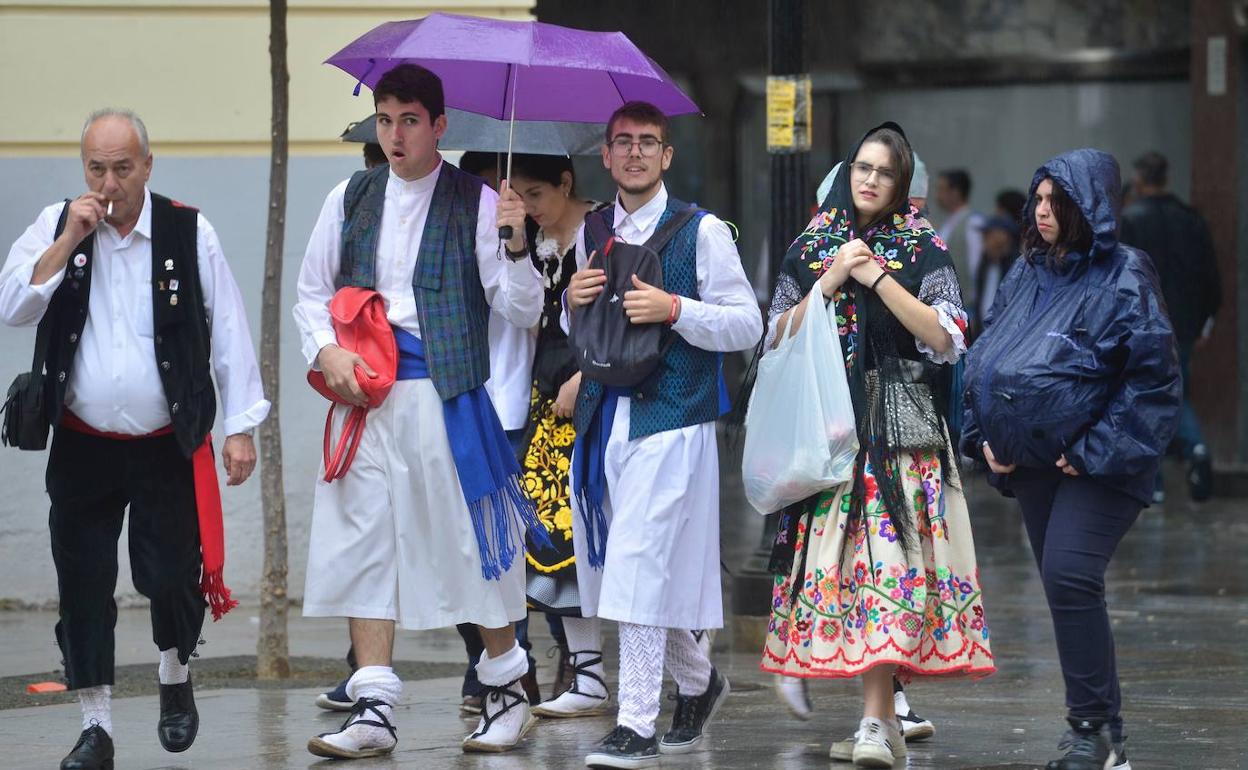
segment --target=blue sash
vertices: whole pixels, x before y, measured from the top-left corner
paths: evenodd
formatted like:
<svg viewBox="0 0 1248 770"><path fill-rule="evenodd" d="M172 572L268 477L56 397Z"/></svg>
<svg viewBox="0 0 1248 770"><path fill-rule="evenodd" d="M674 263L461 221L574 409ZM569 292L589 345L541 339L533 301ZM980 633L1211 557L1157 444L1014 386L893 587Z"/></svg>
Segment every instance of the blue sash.
<svg viewBox="0 0 1248 770"><path fill-rule="evenodd" d="M492 404L483 385L442 402L448 441L465 501L469 510L480 553L483 577L497 580L511 567L517 551L517 541L522 544L526 530L537 546L551 547L548 533L537 517L534 504L520 486L520 468ZM429 373L421 339L397 327L392 327L399 352L396 380L429 379ZM487 520L492 521L493 529L492 537L487 535Z"/></svg>

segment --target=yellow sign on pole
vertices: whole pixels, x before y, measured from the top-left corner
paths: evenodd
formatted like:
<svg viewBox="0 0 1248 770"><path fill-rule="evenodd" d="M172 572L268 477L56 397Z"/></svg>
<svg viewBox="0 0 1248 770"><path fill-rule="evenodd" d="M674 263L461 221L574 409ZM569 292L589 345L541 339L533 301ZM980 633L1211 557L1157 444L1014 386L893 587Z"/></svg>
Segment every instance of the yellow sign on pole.
<svg viewBox="0 0 1248 770"><path fill-rule="evenodd" d="M811 143L810 131L811 121L811 83L809 75L768 76L766 92L767 130L767 150L773 153L788 153L809 151Z"/></svg>

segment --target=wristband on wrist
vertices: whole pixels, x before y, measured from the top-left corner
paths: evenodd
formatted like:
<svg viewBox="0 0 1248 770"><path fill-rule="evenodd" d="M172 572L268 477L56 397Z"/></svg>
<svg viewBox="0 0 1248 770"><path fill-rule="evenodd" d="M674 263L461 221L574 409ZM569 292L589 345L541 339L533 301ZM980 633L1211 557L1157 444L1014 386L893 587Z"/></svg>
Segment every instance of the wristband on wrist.
<svg viewBox="0 0 1248 770"><path fill-rule="evenodd" d="M665 323L670 326L676 322L679 313L680 305L679 295L672 292L671 297L672 300L669 315Z"/></svg>
<svg viewBox="0 0 1248 770"><path fill-rule="evenodd" d="M512 251L507 243L504 242L504 251L507 257L513 261L517 261L528 256L528 252L527 247L517 251Z"/></svg>
<svg viewBox="0 0 1248 770"><path fill-rule="evenodd" d="M886 271L882 270L881 274L877 278L871 285L870 290L875 291L877 287L884 278L888 277L889 273Z"/></svg>

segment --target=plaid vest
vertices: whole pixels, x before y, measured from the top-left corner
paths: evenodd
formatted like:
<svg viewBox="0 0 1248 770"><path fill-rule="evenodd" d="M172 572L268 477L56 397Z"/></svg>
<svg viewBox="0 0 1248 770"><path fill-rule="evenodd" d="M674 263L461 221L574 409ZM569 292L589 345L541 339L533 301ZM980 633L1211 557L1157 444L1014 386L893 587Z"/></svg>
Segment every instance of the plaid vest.
<svg viewBox="0 0 1248 770"><path fill-rule="evenodd" d="M489 376L488 322L489 308L480 279L476 255L477 218L483 181L444 162L434 189L420 243L413 279L413 289L430 377L440 397L445 401L482 385ZM389 173L388 165L354 173L345 190L340 266L335 285L374 288L376 252Z"/></svg>
<svg viewBox="0 0 1248 770"><path fill-rule="evenodd" d="M656 433L716 420L719 413L718 375L720 354L695 347L674 331L675 340L654 373L633 390L631 397L629 441ZM696 266L697 232L702 215L698 214L685 224L660 252L665 290L698 301ZM584 378L575 408L574 423L578 435L586 430L604 395L604 386ZM669 196L668 203L656 226L656 231L677 211L689 205ZM613 225L614 205L588 215L603 217L610 231ZM598 248L587 225L584 231L586 252L591 253Z"/></svg>

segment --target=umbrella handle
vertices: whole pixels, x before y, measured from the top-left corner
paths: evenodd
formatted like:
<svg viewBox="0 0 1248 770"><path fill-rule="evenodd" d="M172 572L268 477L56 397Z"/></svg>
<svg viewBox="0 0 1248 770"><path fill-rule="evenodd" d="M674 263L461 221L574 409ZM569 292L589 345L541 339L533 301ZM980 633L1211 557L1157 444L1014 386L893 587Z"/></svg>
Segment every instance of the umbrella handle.
<svg viewBox="0 0 1248 770"><path fill-rule="evenodd" d="M510 240L513 235L513 228L509 225L498 228L498 235L500 240L505 242Z"/></svg>

